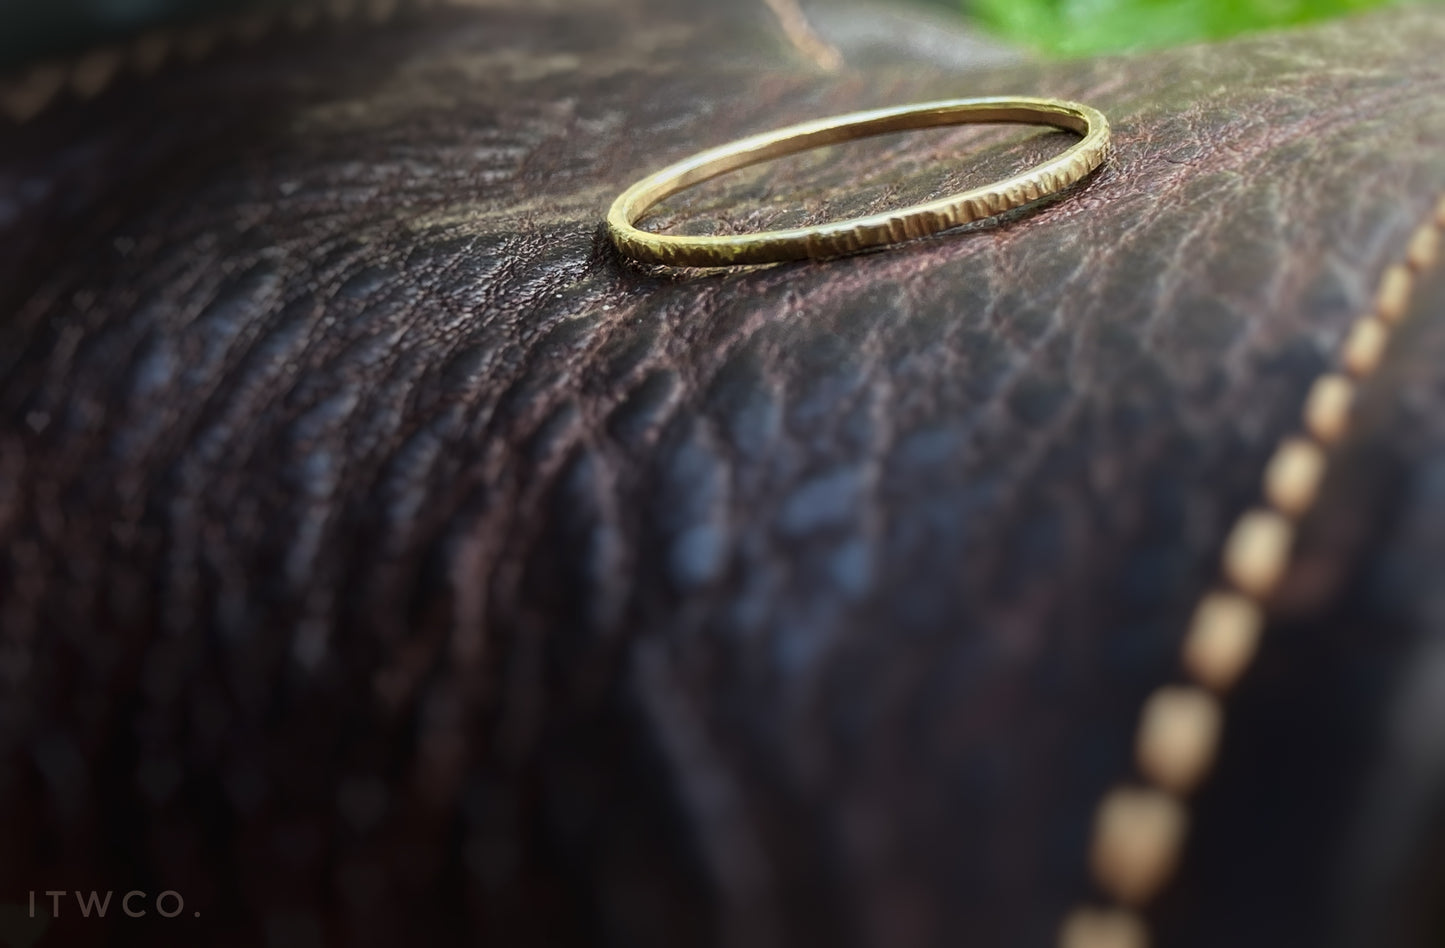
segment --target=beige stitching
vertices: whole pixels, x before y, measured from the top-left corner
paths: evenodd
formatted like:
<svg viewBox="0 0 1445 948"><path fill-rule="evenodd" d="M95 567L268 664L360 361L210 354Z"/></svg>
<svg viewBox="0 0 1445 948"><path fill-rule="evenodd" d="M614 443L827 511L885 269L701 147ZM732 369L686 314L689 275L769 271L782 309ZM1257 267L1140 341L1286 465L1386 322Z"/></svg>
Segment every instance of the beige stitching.
<svg viewBox="0 0 1445 948"><path fill-rule="evenodd" d="M1346 341L1342 357L1342 362L1351 375L1358 378L1371 374L1378 365L1388 340L1388 326L1381 320L1373 318L1359 320L1353 327Z"/></svg>
<svg viewBox="0 0 1445 948"><path fill-rule="evenodd" d="M105 88L120 68L122 55L120 50L112 48L103 48L89 52L78 60L72 68L70 76L70 89L79 98L83 100L93 98Z"/></svg>
<svg viewBox="0 0 1445 948"><path fill-rule="evenodd" d="M1263 494L1268 505L1242 513L1227 537L1221 559L1225 586L1205 594L1196 609L1182 646L1182 668L1194 684L1162 686L1151 695L1142 709L1135 745L1137 768L1144 782L1115 787L1105 795L1096 812L1089 861L1094 880L1118 907L1077 906L1065 917L1059 932L1059 948L1148 948L1149 931L1139 911L1167 883L1181 857L1188 826L1187 796L1213 766L1223 725L1221 698L1253 662L1264 621L1264 605L1287 573L1297 521L1313 506L1328 463L1326 452L1348 429L1357 384L1344 374L1329 371L1315 381L1305 401L1301 422L1308 436L1293 434L1283 439L1264 472ZM1428 220L1411 235L1403 264L1390 265L1382 275L1372 307L1354 322L1340 350L1340 365L1357 380L1374 373L1393 329L1406 315L1417 277L1439 261L1445 222L1445 199L1442 195Z"/></svg>
<svg viewBox="0 0 1445 948"><path fill-rule="evenodd" d="M1314 441L1299 437L1290 437L1281 444L1267 466L1265 477L1265 496L1272 506L1288 516L1299 517L1312 505L1322 480L1326 464L1325 452Z"/></svg>
<svg viewBox="0 0 1445 948"><path fill-rule="evenodd" d="M1383 322L1394 325L1402 318L1408 307L1412 285L1411 272L1407 264L1394 264L1386 270L1380 284L1375 306L1375 313Z"/></svg>
<svg viewBox="0 0 1445 948"><path fill-rule="evenodd" d="M173 37L167 33L154 31L140 35L134 40L130 49L129 62L132 68L140 75L149 75L158 71L165 63L171 53L174 41Z"/></svg>
<svg viewBox="0 0 1445 948"><path fill-rule="evenodd" d="M1182 658L1185 669L1193 679L1220 694L1228 691L1252 661L1263 626L1263 611L1257 603L1237 593L1219 590L1207 594L1196 608L1184 643Z"/></svg>
<svg viewBox="0 0 1445 948"><path fill-rule="evenodd" d="M0 110L16 122L24 122L43 112L67 82L70 73L67 68L58 64L42 64L32 68L17 80L0 85Z"/></svg>
<svg viewBox="0 0 1445 948"><path fill-rule="evenodd" d="M1431 222L1420 226L1411 239L1407 253L1407 264L1416 271L1422 271L1432 268L1437 261L1440 250L1441 240L1440 231Z"/></svg>
<svg viewBox="0 0 1445 948"><path fill-rule="evenodd" d="M387 21L403 8L427 9L448 3L463 5L469 0L314 0L285 11L260 11L234 16L224 22L149 31L122 46L108 46L90 50L73 60L35 64L16 76L0 78L0 119L25 124L58 102L66 91L81 101L91 99L110 87L115 78L128 74L143 76L154 74L176 55L192 64L203 59L221 45L252 45L284 21L294 31L303 31L324 20L341 23L359 16L376 25ZM844 65L840 50L818 35L795 0L764 0L792 45L823 70L834 71Z"/></svg>
<svg viewBox="0 0 1445 948"><path fill-rule="evenodd" d="M1136 743L1137 764L1141 773L1161 788L1180 796L1188 794L1211 768L1217 750L1222 724L1222 710L1216 698L1206 690L1192 686L1165 686L1155 691L1145 704L1141 717Z"/></svg>
<svg viewBox="0 0 1445 948"><path fill-rule="evenodd" d="M20 123L30 121L61 100L66 93L81 101L92 99L110 87L118 77L128 74L148 77L176 58L193 63L202 60L221 45L242 46L254 44L277 27L283 19L277 11L261 11L234 16L221 22L149 31L121 46L96 47L72 60L35 64L17 76L0 79L0 119ZM283 20L297 31L309 28L328 17L335 22L361 16L373 23L384 23L403 6L430 8L434 0L366 0L324 0L324 6L319 3L302 4L286 12Z"/></svg>
<svg viewBox="0 0 1445 948"><path fill-rule="evenodd" d="M796 0L763 0L777 18L788 40L795 48L819 67L827 71L837 71L843 64L843 58L839 50L820 36L814 29Z"/></svg>
<svg viewBox="0 0 1445 948"><path fill-rule="evenodd" d="M1148 944L1148 933L1140 919L1129 911L1114 909L1080 909L1071 914L1066 921L1060 941L1074 948L1145 948Z"/></svg>
<svg viewBox="0 0 1445 948"><path fill-rule="evenodd" d="M1095 818L1091 863L1096 880L1117 900L1127 906L1138 906L1150 900L1170 877L1178 860L1187 828L1187 813L1182 803L1171 793L1149 787L1121 786L1109 791L1100 805Z"/></svg>
<svg viewBox="0 0 1445 948"><path fill-rule="evenodd" d="M1247 512L1238 519L1225 544L1223 562L1224 573L1236 588L1255 599L1265 599L1274 591L1285 572L1293 542L1293 523L1285 515L1269 509L1257 508Z"/></svg>
<svg viewBox="0 0 1445 948"><path fill-rule="evenodd" d="M1332 446L1342 437L1347 427L1355 392L1354 383L1344 375L1327 373L1316 380L1307 397L1304 412L1305 429L1324 446Z"/></svg>

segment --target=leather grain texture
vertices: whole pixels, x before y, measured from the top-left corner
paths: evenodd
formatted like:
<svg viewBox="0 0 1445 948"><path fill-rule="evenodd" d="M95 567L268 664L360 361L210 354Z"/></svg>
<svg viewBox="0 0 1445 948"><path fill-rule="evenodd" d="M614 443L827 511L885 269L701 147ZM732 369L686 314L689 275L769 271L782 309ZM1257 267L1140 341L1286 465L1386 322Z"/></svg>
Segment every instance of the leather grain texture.
<svg viewBox="0 0 1445 948"><path fill-rule="evenodd" d="M46 888L179 890L185 916L97 923L68 908L50 935L66 944L803 946L1049 945L1065 908L1091 895L1084 857L1094 802L1129 771L1133 724L1144 696L1177 676L1177 650L1192 606L1215 578L1223 532L1257 498L1262 468L1380 276L1445 187L1445 12L1407 8L1321 28L1136 57L972 68L911 50L825 74L790 47L763 4L494 1L267 42L57 107L0 138L0 902ZM1438 632L1441 487L1440 281L1418 295L1412 343L1394 348L1315 514L1261 664L1229 707L1223 762L1201 797L1180 880L1151 912L1162 945L1424 944L1428 912L1434 802L1411 747L1385 740L1403 676ZM1089 102L1112 119L1114 159L1065 198L982 226L847 260L711 272L638 268L616 258L598 227L609 200L639 176L706 146L822 114L963 94L1049 95ZM849 145L728 177L670 201L655 223L703 233L818 221L947 193L1057 152L1068 136L967 128ZM1393 821L1392 785L1416 801L1412 817Z"/></svg>

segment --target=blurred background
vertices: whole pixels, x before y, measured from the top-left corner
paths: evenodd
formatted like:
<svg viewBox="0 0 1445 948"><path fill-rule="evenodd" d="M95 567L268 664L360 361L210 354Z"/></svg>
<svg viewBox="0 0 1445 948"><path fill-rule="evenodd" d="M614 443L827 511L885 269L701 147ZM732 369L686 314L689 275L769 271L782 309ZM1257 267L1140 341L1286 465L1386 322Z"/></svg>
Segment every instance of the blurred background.
<svg viewBox="0 0 1445 948"><path fill-rule="evenodd" d="M936 12L968 19L1003 42L1051 56L1072 56L1137 49L1220 38L1254 30L1304 23L1380 6L1394 0L901 0L903 4L931 7ZM260 8L283 8L302 0L0 0L0 71L34 59L65 54L132 34L151 26ZM335 0L347 6L355 0Z"/></svg>

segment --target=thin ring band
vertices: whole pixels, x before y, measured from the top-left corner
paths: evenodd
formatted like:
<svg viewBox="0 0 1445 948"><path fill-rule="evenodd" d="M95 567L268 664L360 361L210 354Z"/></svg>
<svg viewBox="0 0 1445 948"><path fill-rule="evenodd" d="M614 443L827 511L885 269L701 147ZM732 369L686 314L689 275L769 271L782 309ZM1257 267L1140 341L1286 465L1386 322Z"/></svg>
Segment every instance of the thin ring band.
<svg viewBox="0 0 1445 948"><path fill-rule="evenodd" d="M721 266L833 257L935 233L1010 210L1069 187L1094 171L1107 158L1110 136L1108 122L1100 111L1078 103L1053 99L1020 97L946 100L832 116L753 136L696 154L635 183L615 200L607 215L608 232L621 253L642 262L682 266ZM1079 133L1083 138L1065 152L1021 174L996 183L913 206L859 218L813 226L730 236L688 236L657 234L638 229L634 223L660 201L695 184L739 168L824 145L902 130L970 123L1010 123L1048 125Z"/></svg>

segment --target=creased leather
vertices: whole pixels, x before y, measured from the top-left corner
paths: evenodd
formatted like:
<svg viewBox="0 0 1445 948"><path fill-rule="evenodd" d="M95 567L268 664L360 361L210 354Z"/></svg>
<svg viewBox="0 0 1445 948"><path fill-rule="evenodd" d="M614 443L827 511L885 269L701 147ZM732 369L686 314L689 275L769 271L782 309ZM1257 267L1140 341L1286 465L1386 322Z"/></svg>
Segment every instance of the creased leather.
<svg viewBox="0 0 1445 948"><path fill-rule="evenodd" d="M199 919L55 923L68 944L870 945L1048 944L1066 907L1091 894L1083 860L1094 802L1129 770L1133 723L1146 693L1172 678L1188 612L1214 578L1223 531L1257 497L1260 471L1384 269L1445 186L1441 12L1408 9L1298 32L1135 57L970 70L906 57L825 75L788 47L764 8L642 1L557 7L504 2L418 14L394 27L288 38L53 109L1 142L0 365L0 624L0 893L18 903L29 888L178 889ZM1391 371L1427 378L1432 361L1406 347L1378 383L1379 419L1341 470L1365 472L1322 507L1322 589L1305 590L1230 714L1222 769L1201 797L1181 879L1154 911L1163 944L1311 944L1350 924L1382 925L1362 886L1336 886L1357 835L1390 678L1428 626L1424 577L1367 596L1354 577L1428 545L1395 495L1429 467L1389 408ZM636 177L708 145L821 114L961 94L1042 94L1084 100L1109 114L1118 148L1108 167L1060 201L980 227L846 260L710 273L638 268L616 258L598 229L607 202ZM986 180L1063 147L1066 136L962 129L857 145L725 179L669 202L657 222L700 233L848 216ZM1371 651L1387 605L1395 648ZM1329 517L1364 510L1365 525L1332 532ZM1345 659L1374 654L1378 675Z"/></svg>

